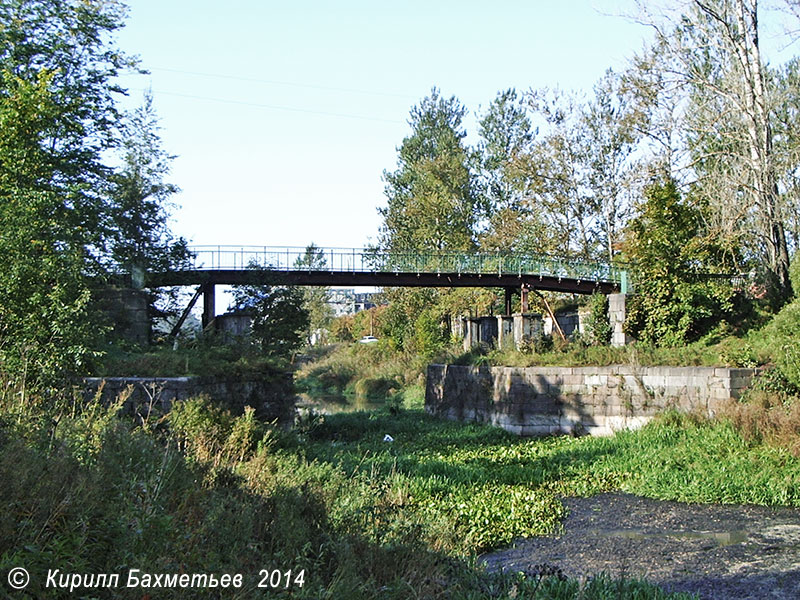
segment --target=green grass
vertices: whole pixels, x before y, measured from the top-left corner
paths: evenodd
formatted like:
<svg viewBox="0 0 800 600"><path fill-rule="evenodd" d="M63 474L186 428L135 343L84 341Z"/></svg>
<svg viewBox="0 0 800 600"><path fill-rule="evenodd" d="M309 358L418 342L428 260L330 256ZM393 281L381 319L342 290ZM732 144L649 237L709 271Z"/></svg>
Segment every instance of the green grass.
<svg viewBox="0 0 800 600"><path fill-rule="evenodd" d="M166 419L136 426L115 416L116 409L93 408L81 414L38 409L9 402L0 407L0 505L0 572L22 565L32 573L28 598L63 598L87 594L102 598L142 598L142 589L84 590L74 592L43 587L48 568L66 573L124 573L131 567L154 573L243 573L246 584L230 598L410 598L612 598L682 599L690 596L665 594L645 582L598 577L584 583L486 572L475 564L475 551L507 543L515 535L554 532L564 512L558 495L611 489L631 478L593 471L613 449L607 442L560 439L523 441L491 428L439 422L418 411L332 415L301 434L281 432L254 420L251 410L236 418L199 399L177 405ZM286 590L257 589L258 573L263 569L306 570L305 587ZM217 597L218 591L204 593L158 589L158 598ZM394 436L395 443L381 441L387 432Z"/></svg>
<svg viewBox="0 0 800 600"><path fill-rule="evenodd" d="M619 490L654 498L693 502L800 506L800 460L784 450L746 442L729 423L700 422L673 413L638 432L623 432L612 438L569 438L521 439L496 428L441 422L419 411L407 411L399 415L360 413L332 415L310 432L306 451L309 458L352 472L384 477L406 490L408 505L431 523L446 524L442 530L454 532L451 536L433 529L429 542L447 546L447 550L466 554L475 549L485 550L509 544L515 537L548 534L557 531L564 513L559 497ZM382 442L386 433L396 441Z"/></svg>

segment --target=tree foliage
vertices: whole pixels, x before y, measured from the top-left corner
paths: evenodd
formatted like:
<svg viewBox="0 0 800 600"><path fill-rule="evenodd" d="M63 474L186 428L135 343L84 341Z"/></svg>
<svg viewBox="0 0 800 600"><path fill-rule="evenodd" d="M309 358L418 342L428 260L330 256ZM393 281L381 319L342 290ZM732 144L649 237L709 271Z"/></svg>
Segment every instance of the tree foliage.
<svg viewBox="0 0 800 600"><path fill-rule="evenodd" d="M587 330L589 341L595 345L608 345L611 341L613 332L608 313L609 303L607 295L598 293L591 296L589 302L589 316Z"/></svg>
<svg viewBox="0 0 800 600"><path fill-rule="evenodd" d="M56 168L43 143L52 133L53 114L59 112L49 89L51 74L43 73L33 84L5 71L3 75L3 91L0 95L0 254L3 258L0 274L0 362L6 375L17 388L34 387L45 391L64 379L65 375L83 368L91 357L93 334L99 329L90 322L90 291L85 273L86 245L89 236L85 226L54 183Z"/></svg>
<svg viewBox="0 0 800 600"><path fill-rule="evenodd" d="M0 266L0 358L3 376L18 387L25 385L48 389L68 375L86 371L90 359L99 353L98 335L103 329L92 295L106 266L118 259L132 262L145 253L152 261L159 253L169 261L185 255L185 242L162 252L167 231L162 204L171 189L161 178L167 158L159 149L150 106L133 118L124 137L120 128L123 119L116 102L122 91L115 82L117 74L136 65L115 47L113 37L123 24L126 8L115 0L8 0L0 3L0 250L5 258ZM112 152L119 149L122 141L124 168L117 173L108 164Z"/></svg>
<svg viewBox="0 0 800 600"><path fill-rule="evenodd" d="M168 225L170 201L172 196L179 191L178 187L165 180L169 175L171 162L175 157L164 152L159 134L158 118L153 105L152 95L149 91L144 94L143 104L126 116L123 122L124 135L121 141L122 167L109 176L110 185L108 209L111 233L109 241L110 259L115 263L129 268L134 266L158 272L186 266L189 257L186 240L182 238L175 239Z"/></svg>
<svg viewBox="0 0 800 600"><path fill-rule="evenodd" d="M325 342L328 331L334 316L334 311L330 304L330 288L326 286L304 286L302 290L304 310L308 313L308 325L304 334L306 343L310 346L315 340ZM327 262L321 249L313 243L306 247L304 255L298 258L293 266L297 269L306 269L311 271L322 270L326 268Z"/></svg>
<svg viewBox="0 0 800 600"><path fill-rule="evenodd" d="M398 166L394 172L384 172L385 190L389 205L379 210L383 220L380 241L381 248L395 250L442 250L463 251L475 248L474 228L478 218L479 205L471 169L471 152L464 143L465 132L462 123L467 109L454 97L444 99L436 88L411 111L411 134L404 139L398 151Z"/></svg>
<svg viewBox="0 0 800 600"><path fill-rule="evenodd" d="M529 204L525 202L530 186L530 179L525 169L523 158L529 153L535 136L533 128L522 99L515 90L511 89L498 93L478 123L480 163L478 178L480 191L484 197L483 204L488 212L481 236L481 249L493 251L511 251L516 250L533 216Z"/></svg>
<svg viewBox="0 0 800 600"><path fill-rule="evenodd" d="M758 0L693 0L670 15L650 15L646 4L642 3L645 20L653 26L657 36L657 64L650 66L662 73L663 89L681 90L679 108L686 162L681 167L694 184L694 194L706 200L705 215L721 245L731 248L743 248L742 258L760 266L775 303L779 304L790 297L789 252L786 236L786 193L782 186L780 144L776 145L775 133L784 94L776 85L780 80L762 57ZM650 99L657 104L662 98L655 94Z"/></svg>
<svg viewBox="0 0 800 600"><path fill-rule="evenodd" d="M636 295L628 302L625 331L639 340L659 346L677 346L696 340L712 326L725 319L733 321L737 310L741 309L736 295L729 282L706 275L727 271L724 264L724 253L703 228L702 212L699 207L681 198L674 181L655 181L645 190L645 200L638 208L638 212L628 225L624 247L625 258L633 264L636 276Z"/></svg>
<svg viewBox="0 0 800 600"><path fill-rule="evenodd" d="M303 346L309 322L308 312L303 308L303 291L297 287L245 285L247 286L233 286L234 311L250 314L253 318L251 335L251 339L257 350L266 356L280 360L287 360Z"/></svg>
<svg viewBox="0 0 800 600"><path fill-rule="evenodd" d="M103 159L103 152L117 145L119 116L116 99L122 90L112 81L122 70L135 64L112 45L112 36L122 25L126 8L115 0L10 0L0 3L0 69L32 86L46 73L50 101L49 124L38 138L42 152L46 154L50 167L52 189L63 195L65 204L84 229L94 234L95 258L106 233L105 204L103 196L109 170Z"/></svg>
<svg viewBox="0 0 800 600"><path fill-rule="evenodd" d="M153 105L152 95L149 91L144 94L143 104L125 116L122 127L123 137L120 143L122 166L109 175L106 212L108 221L107 258L114 266L120 266L127 272L137 271L162 272L189 267L191 256L187 242L183 237L175 238L168 224L171 197L180 189L165 180L169 175L171 162L174 158L163 150L159 133L158 118ZM178 289L160 289L150 291L150 312L153 317L174 316L177 312Z"/></svg>

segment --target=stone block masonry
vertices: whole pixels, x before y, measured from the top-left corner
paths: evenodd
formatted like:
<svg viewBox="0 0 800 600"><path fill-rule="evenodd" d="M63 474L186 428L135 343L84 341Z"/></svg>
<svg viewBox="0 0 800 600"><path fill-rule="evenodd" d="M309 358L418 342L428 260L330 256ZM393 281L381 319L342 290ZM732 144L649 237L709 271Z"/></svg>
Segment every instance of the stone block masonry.
<svg viewBox="0 0 800 600"><path fill-rule="evenodd" d="M496 425L519 435L530 436L560 433L588 433L594 435L611 435L617 430L641 427L663 410L674 409L684 412L698 412L713 417L728 400L739 397L749 384L757 369L701 367L635 367L628 365L600 367L484 367L445 365L428 365L425 404L427 412L447 419Z"/></svg>

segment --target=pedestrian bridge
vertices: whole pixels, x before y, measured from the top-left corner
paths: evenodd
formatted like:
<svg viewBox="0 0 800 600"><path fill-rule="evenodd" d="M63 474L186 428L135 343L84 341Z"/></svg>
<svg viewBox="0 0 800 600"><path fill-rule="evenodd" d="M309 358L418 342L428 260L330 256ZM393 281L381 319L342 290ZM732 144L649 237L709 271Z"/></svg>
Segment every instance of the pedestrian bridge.
<svg viewBox="0 0 800 600"><path fill-rule="evenodd" d="M487 253L427 252L423 251L383 251L375 249L337 248L314 248L311 252L305 247L235 246L190 246L193 258L181 268L163 272L132 273L128 281L133 287L198 286L197 291L176 327L178 328L201 294L203 298L203 326L214 320L215 285L259 285L409 287L469 287L504 288L506 310L510 315L512 294L521 292L526 299L528 289L581 294L627 292L629 285L627 270L610 264L542 255L501 252Z"/></svg>
<svg viewBox="0 0 800 600"><path fill-rule="evenodd" d="M626 270L606 263L528 254L504 253L404 252L346 248L317 248L311 253L304 247L231 246L192 246L193 260L183 268L167 272L143 274L142 288L178 285L239 285L243 284L402 287L491 287L518 288L524 284L533 289L580 294L626 292L629 284Z"/></svg>

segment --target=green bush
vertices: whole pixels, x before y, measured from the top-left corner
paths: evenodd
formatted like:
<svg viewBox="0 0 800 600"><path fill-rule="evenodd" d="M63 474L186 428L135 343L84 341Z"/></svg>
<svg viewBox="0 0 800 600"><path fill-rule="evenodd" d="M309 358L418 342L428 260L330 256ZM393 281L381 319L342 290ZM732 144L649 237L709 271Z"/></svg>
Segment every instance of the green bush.
<svg viewBox="0 0 800 600"><path fill-rule="evenodd" d="M612 329L608 314L608 296L604 294L594 294L590 297L589 304L590 313L587 326L587 330L591 343L598 345L607 345L611 342Z"/></svg>
<svg viewBox="0 0 800 600"><path fill-rule="evenodd" d="M430 359L444 349L448 340L445 330L443 329L441 316L438 311L432 308L427 308L421 312L414 322L415 338L415 349L424 359Z"/></svg>
<svg viewBox="0 0 800 600"><path fill-rule="evenodd" d="M645 192L645 201L638 209L638 215L629 222L624 250L625 259L633 265L636 293L626 304L625 332L644 343L667 347L677 347L699 339L720 322L741 323L750 307L725 279L707 277L708 273L731 272L732 267L725 262L726 253L704 231L702 209L681 197L673 180L653 183Z"/></svg>
<svg viewBox="0 0 800 600"><path fill-rule="evenodd" d="M795 252L790 263L790 278L795 298L800 298L800 253Z"/></svg>

